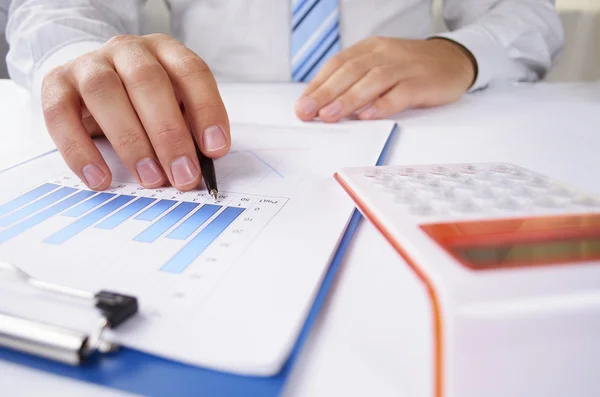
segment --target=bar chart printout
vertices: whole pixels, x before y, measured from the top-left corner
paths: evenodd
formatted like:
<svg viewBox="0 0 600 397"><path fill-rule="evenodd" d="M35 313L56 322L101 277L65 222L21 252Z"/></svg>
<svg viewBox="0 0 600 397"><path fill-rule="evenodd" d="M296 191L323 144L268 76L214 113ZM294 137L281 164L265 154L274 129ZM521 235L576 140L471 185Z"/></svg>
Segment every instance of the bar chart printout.
<svg viewBox="0 0 600 397"><path fill-rule="evenodd" d="M148 263L147 270L170 274L182 274L192 266L197 266L196 272L202 272L204 256L209 256L205 262L215 262L217 255L220 263L232 263L248 246L257 235L287 202L286 198L221 193L216 201L205 192L179 192L171 188L148 190L131 183L115 183L107 192L95 192L88 190L73 175L66 175L60 178L36 187L5 203L0 203L0 248L42 228L46 233L39 243L40 250L50 246L81 249L103 237L110 238L112 250L120 255L129 253L133 256L142 250L159 252L156 263Z"/></svg>

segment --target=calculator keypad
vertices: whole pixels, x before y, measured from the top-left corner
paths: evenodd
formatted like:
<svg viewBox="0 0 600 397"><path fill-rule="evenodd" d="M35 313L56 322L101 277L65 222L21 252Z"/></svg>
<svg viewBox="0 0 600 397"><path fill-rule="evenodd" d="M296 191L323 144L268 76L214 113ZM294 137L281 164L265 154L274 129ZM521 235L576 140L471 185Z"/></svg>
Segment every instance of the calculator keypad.
<svg viewBox="0 0 600 397"><path fill-rule="evenodd" d="M548 177L511 164L494 163L466 164L373 167L365 168L363 175L379 193L388 197L395 204L412 215L424 220L469 217L485 214L491 216L507 216L536 213L578 212L594 210L600 210L600 198L582 193L561 184Z"/></svg>

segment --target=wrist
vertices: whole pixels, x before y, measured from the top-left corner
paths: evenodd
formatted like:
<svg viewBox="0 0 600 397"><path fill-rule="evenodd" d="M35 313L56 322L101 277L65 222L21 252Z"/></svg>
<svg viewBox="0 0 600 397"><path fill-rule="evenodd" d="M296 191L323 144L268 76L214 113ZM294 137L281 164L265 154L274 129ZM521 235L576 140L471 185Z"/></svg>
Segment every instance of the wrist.
<svg viewBox="0 0 600 397"><path fill-rule="evenodd" d="M475 57L466 47L455 41L442 37L434 37L428 40L435 41L449 49L454 54L456 62L461 64L460 70L464 73L465 79L468 83L467 89L471 88L477 79L478 71L478 65Z"/></svg>

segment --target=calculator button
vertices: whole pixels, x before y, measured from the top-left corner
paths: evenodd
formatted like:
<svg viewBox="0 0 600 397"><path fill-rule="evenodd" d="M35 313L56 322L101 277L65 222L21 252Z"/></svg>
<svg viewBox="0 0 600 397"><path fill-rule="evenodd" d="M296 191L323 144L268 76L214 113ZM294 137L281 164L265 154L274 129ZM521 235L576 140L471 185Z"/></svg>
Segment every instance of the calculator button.
<svg viewBox="0 0 600 397"><path fill-rule="evenodd" d="M392 176L388 173L383 173L383 172L374 178L374 182L380 184L385 184L391 180L392 178Z"/></svg>
<svg viewBox="0 0 600 397"><path fill-rule="evenodd" d="M511 190L511 193L517 196L527 198L535 197L538 193L537 191L530 187L521 185L516 185L518 186L514 186Z"/></svg>
<svg viewBox="0 0 600 397"><path fill-rule="evenodd" d="M497 197L497 192L493 189L490 187L486 186L482 186L482 187L477 188L474 194L475 197L485 199L493 199Z"/></svg>
<svg viewBox="0 0 600 397"><path fill-rule="evenodd" d="M414 202L417 200L417 196L413 191L407 190L402 190L398 192L397 192L394 197L395 201L401 203L405 204L409 204Z"/></svg>
<svg viewBox="0 0 600 397"><path fill-rule="evenodd" d="M436 175L445 175L451 172L450 171L448 168L441 166L436 166L431 169L430 173Z"/></svg>
<svg viewBox="0 0 600 397"><path fill-rule="evenodd" d="M498 164L500 165L493 166L491 169L492 172L504 174L510 173L514 170L513 168L503 164Z"/></svg>
<svg viewBox="0 0 600 397"><path fill-rule="evenodd" d="M439 189L436 194L436 196L439 200L446 201L453 201L457 200L460 195L457 191L456 189L448 188L442 188L444 189Z"/></svg>
<svg viewBox="0 0 600 397"><path fill-rule="evenodd" d="M410 207L410 211L413 215L426 216L434 215L436 212L434 208L430 205L425 203L418 203L416 204L415 204Z"/></svg>
<svg viewBox="0 0 600 397"><path fill-rule="evenodd" d="M426 186L434 189L441 188L443 187L443 183L439 180L438 179L434 179L426 182Z"/></svg>
<svg viewBox="0 0 600 397"><path fill-rule="evenodd" d="M560 197L569 197L572 195L572 191L563 186L558 185L554 185L549 189L549 193L555 196Z"/></svg>
<svg viewBox="0 0 600 397"><path fill-rule="evenodd" d="M549 181L545 178L540 176L536 176L528 182L529 185L534 187L545 188L550 186L550 185Z"/></svg>
<svg viewBox="0 0 600 397"><path fill-rule="evenodd" d="M563 207L565 203L564 200L562 200L549 196L543 196L534 201L534 204L537 206L547 208L556 208Z"/></svg>
<svg viewBox="0 0 600 397"><path fill-rule="evenodd" d="M511 188L516 185L516 181L511 180L508 178L507 178L496 179L495 184L496 186L502 188Z"/></svg>
<svg viewBox="0 0 600 397"><path fill-rule="evenodd" d="M406 182L393 179L390 179L390 180L386 182L384 186L386 190L390 191L394 191L407 188L408 184Z"/></svg>
<svg viewBox="0 0 600 397"><path fill-rule="evenodd" d="M574 199L573 202L574 204L582 206L593 207L600 206L600 200L594 197L585 195L584 196L580 196Z"/></svg>
<svg viewBox="0 0 600 397"><path fill-rule="evenodd" d="M481 209L480 208L474 200L470 199L462 199L454 208L455 210L461 212L477 212Z"/></svg>
<svg viewBox="0 0 600 397"><path fill-rule="evenodd" d="M484 171L474 175L473 177L477 179L478 181L482 181L486 182L493 181L497 176L497 174L494 174L488 171Z"/></svg>
<svg viewBox="0 0 600 397"><path fill-rule="evenodd" d="M515 169L506 176L509 178L519 180L525 180L529 178L530 176L529 174L524 171L520 169Z"/></svg>
<svg viewBox="0 0 600 397"><path fill-rule="evenodd" d="M466 188L473 188L477 186L479 184L478 183L475 179L471 177L461 179L457 180L454 181L457 183L461 186L465 187Z"/></svg>
<svg viewBox="0 0 600 397"><path fill-rule="evenodd" d="M410 176L416 173L416 171L414 168L410 167L401 167L403 168L399 168L396 172L396 175L403 176Z"/></svg>
<svg viewBox="0 0 600 397"><path fill-rule="evenodd" d="M499 208L505 210L518 210L522 208L522 205L516 200L510 197L504 197L496 202L495 205Z"/></svg>
<svg viewBox="0 0 600 397"><path fill-rule="evenodd" d="M460 172L467 174L475 174L480 171L480 168L473 165L466 165L461 168Z"/></svg>
<svg viewBox="0 0 600 397"><path fill-rule="evenodd" d="M418 172L413 174L412 173L411 177L419 181L425 181L429 179L430 178L428 174L422 172Z"/></svg>
<svg viewBox="0 0 600 397"><path fill-rule="evenodd" d="M376 177L381 174L380 170L373 168L371 169L369 169L365 170L364 175L365 177L372 178Z"/></svg>

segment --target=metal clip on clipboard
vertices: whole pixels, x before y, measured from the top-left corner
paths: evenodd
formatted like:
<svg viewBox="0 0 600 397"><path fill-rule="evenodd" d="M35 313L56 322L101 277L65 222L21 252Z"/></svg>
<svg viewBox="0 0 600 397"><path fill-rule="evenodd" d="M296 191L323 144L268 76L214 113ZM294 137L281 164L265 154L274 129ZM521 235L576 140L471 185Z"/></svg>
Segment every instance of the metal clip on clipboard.
<svg viewBox="0 0 600 397"><path fill-rule="evenodd" d="M93 304L100 312L102 321L98 328L88 333L57 326L0 312L0 346L72 365L80 365L95 353L108 353L116 350L119 346L101 339L103 332L108 328L114 329L137 313L138 309L138 303L135 297L129 296L107 291L102 291L95 293L54 284L33 278L16 266L0 261L0 270L13 270L21 281L36 289L68 297L86 301Z"/></svg>

